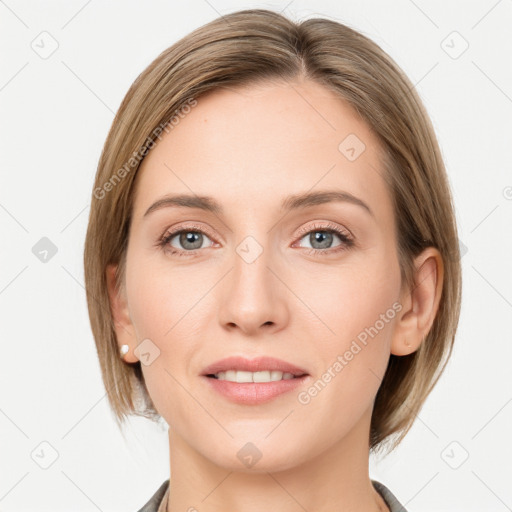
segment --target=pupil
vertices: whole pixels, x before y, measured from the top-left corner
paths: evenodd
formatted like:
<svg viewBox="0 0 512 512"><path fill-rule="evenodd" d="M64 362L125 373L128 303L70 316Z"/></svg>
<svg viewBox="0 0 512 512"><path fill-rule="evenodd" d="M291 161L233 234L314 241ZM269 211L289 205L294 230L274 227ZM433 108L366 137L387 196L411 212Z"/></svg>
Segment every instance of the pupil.
<svg viewBox="0 0 512 512"><path fill-rule="evenodd" d="M200 248L202 244L202 234L197 232L187 232L181 234L180 238L180 242L184 248L190 249L192 250ZM190 244L193 246L186 245Z"/></svg>
<svg viewBox="0 0 512 512"><path fill-rule="evenodd" d="M323 231L317 231L319 232L315 232L310 235L310 242L313 248L328 248L330 244L332 241L332 233L330 233ZM320 242L320 246L319 247L315 247L315 242Z"/></svg>

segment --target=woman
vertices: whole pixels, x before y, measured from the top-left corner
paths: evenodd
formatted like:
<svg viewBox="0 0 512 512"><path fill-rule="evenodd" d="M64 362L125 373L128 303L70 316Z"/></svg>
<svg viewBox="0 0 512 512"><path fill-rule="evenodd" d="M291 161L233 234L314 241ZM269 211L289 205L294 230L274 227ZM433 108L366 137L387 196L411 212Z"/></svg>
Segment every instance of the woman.
<svg viewBox="0 0 512 512"><path fill-rule="evenodd" d="M128 413L164 419L169 426L170 476L140 511L303 510L406 511L387 486L369 478L369 451L393 450L404 437L451 355L460 310L461 276L457 230L447 177L433 128L413 85L393 61L375 43L347 26L322 18L297 23L269 10L245 10L226 15L197 29L162 53L135 81L122 102L104 146L94 185L84 258L89 313L109 401L120 426Z"/></svg>

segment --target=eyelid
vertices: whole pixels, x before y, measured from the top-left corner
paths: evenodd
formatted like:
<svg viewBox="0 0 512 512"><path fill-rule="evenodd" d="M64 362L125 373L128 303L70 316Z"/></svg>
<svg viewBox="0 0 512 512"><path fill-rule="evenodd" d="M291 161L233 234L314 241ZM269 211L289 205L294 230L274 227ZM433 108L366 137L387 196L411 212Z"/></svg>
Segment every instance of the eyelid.
<svg viewBox="0 0 512 512"><path fill-rule="evenodd" d="M349 238L353 240L355 238L349 229L339 225L335 224L330 221L324 220L326 221L313 221L313 225L309 225L301 227L297 235L294 235L300 237L313 231L320 231L324 230L327 231L331 230L335 232L339 232ZM318 222L325 222L326 224L321 226Z"/></svg>
<svg viewBox="0 0 512 512"><path fill-rule="evenodd" d="M208 237L216 241L216 236L213 235L211 230L203 225L193 224L189 224L186 222L184 223L178 223L171 226L165 229L163 234L161 240L168 238L170 236L174 236L179 233L183 231L198 232L208 235Z"/></svg>

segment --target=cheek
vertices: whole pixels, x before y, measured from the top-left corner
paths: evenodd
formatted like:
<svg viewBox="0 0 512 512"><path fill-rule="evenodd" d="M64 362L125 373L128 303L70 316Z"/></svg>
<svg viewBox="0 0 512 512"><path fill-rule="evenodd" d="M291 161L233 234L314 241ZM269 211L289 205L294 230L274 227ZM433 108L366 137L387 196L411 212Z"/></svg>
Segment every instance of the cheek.
<svg viewBox="0 0 512 512"><path fill-rule="evenodd" d="M314 388L302 397L304 402L312 401L319 410L328 410L334 403L341 415L335 420L338 428L339 422L352 421L347 418L359 417L371 404L378 390L389 359L392 335L400 305L398 301L400 286L400 275L398 262L393 260L393 252L386 254L382 251L371 253L370 251L326 276L322 275L315 280L315 286L303 286L302 291L306 303L314 305L315 318L307 318L303 328L310 330L309 339L315 340L315 351L321 364L316 370Z"/></svg>
<svg viewBox="0 0 512 512"><path fill-rule="evenodd" d="M399 305L396 300L399 281L391 272L388 278L378 278L377 274L363 276L354 269L352 274L341 275L324 286L324 295L317 291L309 296L310 301L320 306L316 311L323 322L314 324L322 331L311 331L309 338L315 342L315 352L318 357L319 364L310 387L298 397L308 418L308 424L312 431L322 428L329 431L328 437L336 438L347 433L362 416L371 408L389 360L391 337ZM306 322L307 328L311 330L311 322ZM324 423L326 417L330 418L330 422ZM318 332L325 333L318 337Z"/></svg>
<svg viewBox="0 0 512 512"><path fill-rule="evenodd" d="M191 371L185 362L191 361L199 348L198 344L204 337L204 327L201 323L208 301L205 295L213 284L203 274L199 275L196 271L188 271L182 266L172 266L163 258L142 260L133 254L131 266L127 265L127 287L130 314L137 336L137 343L150 339L149 351L157 354L149 365L141 365L147 388L157 411L168 421L174 421L175 414L179 419L181 413L185 418L187 412L183 405L190 402L190 397L179 384L189 380Z"/></svg>
<svg viewBox="0 0 512 512"><path fill-rule="evenodd" d="M164 342L174 336L179 332L181 336L190 336L190 333L182 332L190 322L189 318L197 314L202 308L201 300L208 288L203 276L196 272L188 271L182 266L171 266L162 256L145 260L134 258L132 271L127 277L127 289L129 300L129 308L139 339L150 338Z"/></svg>
<svg viewBox="0 0 512 512"><path fill-rule="evenodd" d="M309 275L307 279L297 279L294 289L309 309L304 309L306 329L316 331L320 344L331 358L334 351L344 350L358 336L363 340L369 329L374 333L375 339L383 340L389 337L392 331L393 320L396 315L396 304L400 291L400 275L398 263L376 254L372 257L367 254L359 258L355 258L345 265L333 268L326 272L321 270L315 275ZM375 335L373 328L375 325L379 332Z"/></svg>

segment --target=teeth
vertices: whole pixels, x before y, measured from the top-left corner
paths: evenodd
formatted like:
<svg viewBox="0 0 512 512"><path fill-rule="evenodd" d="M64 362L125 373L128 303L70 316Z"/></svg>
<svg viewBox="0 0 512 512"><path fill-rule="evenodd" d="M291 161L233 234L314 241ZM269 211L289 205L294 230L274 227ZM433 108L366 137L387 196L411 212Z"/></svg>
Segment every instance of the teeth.
<svg viewBox="0 0 512 512"><path fill-rule="evenodd" d="M263 382L270 382L282 380L288 380L294 378L293 374L288 372L284 373L280 371L262 371L254 372L244 371L229 370L215 374L215 377L220 380L224 380L241 383L252 382L260 383Z"/></svg>

